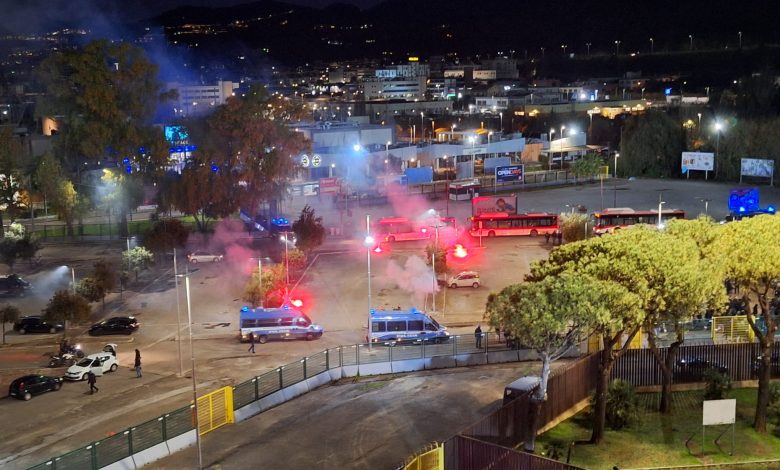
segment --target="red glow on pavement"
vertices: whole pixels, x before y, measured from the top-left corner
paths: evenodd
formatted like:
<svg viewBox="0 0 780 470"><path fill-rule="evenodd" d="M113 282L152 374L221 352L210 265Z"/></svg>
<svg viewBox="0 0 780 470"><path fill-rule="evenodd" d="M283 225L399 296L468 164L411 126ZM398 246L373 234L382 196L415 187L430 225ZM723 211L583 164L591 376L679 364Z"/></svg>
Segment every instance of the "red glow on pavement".
<svg viewBox="0 0 780 470"><path fill-rule="evenodd" d="M468 255L468 251L460 244L456 244L453 253L454 256L458 258L464 258Z"/></svg>

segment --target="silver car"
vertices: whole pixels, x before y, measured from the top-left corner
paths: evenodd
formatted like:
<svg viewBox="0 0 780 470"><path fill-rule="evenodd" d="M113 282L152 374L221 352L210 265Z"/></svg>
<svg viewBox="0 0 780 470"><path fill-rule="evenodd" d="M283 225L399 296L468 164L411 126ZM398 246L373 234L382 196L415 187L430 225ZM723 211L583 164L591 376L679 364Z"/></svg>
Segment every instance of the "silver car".
<svg viewBox="0 0 780 470"><path fill-rule="evenodd" d="M224 256L221 254L217 254L204 251L195 251L187 256L189 263L210 262L221 262Z"/></svg>

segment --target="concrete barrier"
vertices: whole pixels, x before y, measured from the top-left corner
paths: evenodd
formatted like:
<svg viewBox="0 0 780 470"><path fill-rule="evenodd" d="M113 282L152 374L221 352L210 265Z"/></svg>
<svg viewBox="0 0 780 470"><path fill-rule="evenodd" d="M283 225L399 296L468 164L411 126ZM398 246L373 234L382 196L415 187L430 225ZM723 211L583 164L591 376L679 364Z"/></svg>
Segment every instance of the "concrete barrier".
<svg viewBox="0 0 780 470"><path fill-rule="evenodd" d="M349 365L347 366L342 366L341 369L341 378L354 377L358 375L359 375L359 370L357 365Z"/></svg>
<svg viewBox="0 0 780 470"><path fill-rule="evenodd" d="M409 360L395 361L391 364L391 368L394 373L407 372L418 371L425 370L427 361L424 359L407 359Z"/></svg>
<svg viewBox="0 0 780 470"><path fill-rule="evenodd" d="M457 366L466 366L483 365L488 364L487 357L486 353L479 353L477 354L468 354L458 355L454 357L456 362Z"/></svg>
<svg viewBox="0 0 780 470"><path fill-rule="evenodd" d="M458 360L453 356L437 356L429 358L427 363L425 368L429 369L453 368L458 366Z"/></svg>
<svg viewBox="0 0 780 470"><path fill-rule="evenodd" d="M330 375L331 382L332 381L340 380L343 376L342 367L335 367L330 369L326 372Z"/></svg>
<svg viewBox="0 0 780 470"><path fill-rule="evenodd" d="M492 364L495 363L516 362L519 361L519 350L510 350L506 351L500 351L492 352L488 353L487 362Z"/></svg>
<svg viewBox="0 0 780 470"><path fill-rule="evenodd" d="M163 442L142 451L136 453L131 456L134 463L135 469L149 464L169 455L170 451L166 442ZM194 442L194 429L193 432L193 444Z"/></svg>
<svg viewBox="0 0 780 470"><path fill-rule="evenodd" d="M288 401L309 391L309 387L306 381L302 381L284 388L280 390L282 392L284 399L283 401Z"/></svg>
<svg viewBox="0 0 780 470"><path fill-rule="evenodd" d="M241 422L253 416L258 414L263 411L260 404L260 400L250 403L238 409L234 410L234 418L236 423Z"/></svg>
<svg viewBox="0 0 780 470"><path fill-rule="evenodd" d="M170 453L174 453L185 448L195 445L197 440L196 430L194 429L180 435L167 440L166 442Z"/></svg>
<svg viewBox="0 0 780 470"><path fill-rule="evenodd" d="M321 386L329 383L332 381L329 374L327 372L323 372L307 379L306 381L308 385L309 390L312 390Z"/></svg>
<svg viewBox="0 0 780 470"><path fill-rule="evenodd" d="M388 362L378 362L380 363L362 364L358 366L359 370L359 374L362 376L367 375L375 375L392 374L392 363Z"/></svg>
<svg viewBox="0 0 780 470"><path fill-rule="evenodd" d="M118 461L104 467L101 467L102 470L135 470L136 466L132 456L130 456Z"/></svg>

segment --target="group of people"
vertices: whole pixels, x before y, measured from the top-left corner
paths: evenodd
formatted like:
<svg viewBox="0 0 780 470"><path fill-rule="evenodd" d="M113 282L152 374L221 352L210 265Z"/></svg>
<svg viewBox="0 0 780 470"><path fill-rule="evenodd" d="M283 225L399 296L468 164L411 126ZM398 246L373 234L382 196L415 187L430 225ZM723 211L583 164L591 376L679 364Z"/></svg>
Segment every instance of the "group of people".
<svg viewBox="0 0 780 470"><path fill-rule="evenodd" d="M96 374L90 370L87 374L87 382L90 387L89 394L94 394L95 392L99 392L99 388L96 386L97 380ZM136 374L136 378L141 378L142 376L141 355L139 349L135 349L134 367ZM63 340L64 343L67 344L67 340Z"/></svg>
<svg viewBox="0 0 780 470"><path fill-rule="evenodd" d="M561 231L557 231L554 233L548 233L550 232L545 233L545 243L549 245L551 238L552 240L552 244L555 245L561 245L563 240L563 235Z"/></svg>
<svg viewBox="0 0 780 470"><path fill-rule="evenodd" d="M519 343L517 341L512 335L510 331L504 329L503 333L507 348L517 349L519 347ZM483 337L487 334L482 331L480 323L478 324L474 331L475 339L475 347L479 349L483 348L482 343ZM500 340L502 329L498 328L495 330L499 340Z"/></svg>

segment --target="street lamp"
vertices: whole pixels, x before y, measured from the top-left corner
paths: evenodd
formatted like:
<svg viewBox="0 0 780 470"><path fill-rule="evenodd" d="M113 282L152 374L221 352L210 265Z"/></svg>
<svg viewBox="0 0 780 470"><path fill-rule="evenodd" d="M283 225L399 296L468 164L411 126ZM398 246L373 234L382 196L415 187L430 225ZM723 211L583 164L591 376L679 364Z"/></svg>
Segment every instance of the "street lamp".
<svg viewBox="0 0 780 470"><path fill-rule="evenodd" d="M471 164L471 174L472 178L475 177L475 147L476 137L474 136L470 136L469 139L472 145Z"/></svg>
<svg viewBox="0 0 780 470"><path fill-rule="evenodd" d="M420 142L424 141L425 128L424 127L424 113L422 112L420 113L421 119L421 137Z"/></svg>
<svg viewBox="0 0 780 470"><path fill-rule="evenodd" d="M590 54L590 50L591 44L589 41L587 44L586 42L587 52L587 56L591 55Z"/></svg>
<svg viewBox="0 0 780 470"><path fill-rule="evenodd" d="M700 133L701 121L702 113L697 113L698 119L698 129Z"/></svg>
<svg viewBox="0 0 780 470"><path fill-rule="evenodd" d="M367 270L368 292L368 302L367 325L367 341L370 348L371 342L370 334L372 301L371 296L371 252L376 240L370 233L370 215L366 214L366 235L364 241L367 251Z"/></svg>
<svg viewBox="0 0 780 470"><path fill-rule="evenodd" d="M202 454L202 449L200 435L200 428L198 407L197 386L196 377L195 358L193 346L192 323L191 307L190 284L190 273L176 275L185 278L185 288L187 304L189 339L190 351L191 351L192 385L195 424L197 448L198 464L197 469L203 469Z"/></svg>
<svg viewBox="0 0 780 470"><path fill-rule="evenodd" d="M614 42L616 46L616 56L620 55L619 54L619 46L621 42L620 40L615 40Z"/></svg>
<svg viewBox="0 0 780 470"><path fill-rule="evenodd" d="M288 247L289 243L288 234L292 232L284 231L282 237L281 235L280 240L284 241L285 249L285 263L286 279L285 292L287 293L289 286L289 270Z"/></svg>
<svg viewBox="0 0 780 470"><path fill-rule="evenodd" d="M690 45L690 49L692 52L693 48L693 35L689 35Z"/></svg>
<svg viewBox="0 0 780 470"><path fill-rule="evenodd" d="M719 151L719 138L721 131L723 127L720 121L716 121L714 127L716 131L716 144L715 161L717 162ZM719 165L717 163L715 166L715 176L717 179L718 169Z"/></svg>
<svg viewBox="0 0 780 470"><path fill-rule="evenodd" d="M653 54L654 48L654 40L652 37L649 39L650 43L650 54Z"/></svg>
<svg viewBox="0 0 780 470"><path fill-rule="evenodd" d="M616 180L617 176L617 161L620 155L619 152L616 152L614 156L614 177Z"/></svg>
<svg viewBox="0 0 780 470"><path fill-rule="evenodd" d="M258 263L258 284L260 300L260 308L264 308L263 286L262 285L262 259L261 257L257 257L255 258L249 258L252 259L257 259Z"/></svg>
<svg viewBox="0 0 780 470"><path fill-rule="evenodd" d="M565 45L561 45L561 47L563 50L563 54L565 57L567 45L563 44Z"/></svg>
<svg viewBox="0 0 780 470"><path fill-rule="evenodd" d="M743 48L742 47L742 32L740 31L738 32L739 42L739 49Z"/></svg>
<svg viewBox="0 0 780 470"><path fill-rule="evenodd" d="M552 139L552 135L555 133L555 129L551 128L548 135L549 135L549 148L550 146L548 161L548 171L551 171L551 166L553 155Z"/></svg>
<svg viewBox="0 0 780 470"><path fill-rule="evenodd" d="M438 228L446 225L442 224L440 218L438 214L433 208L428 211L436 218L435 222L432 226L435 230L435 241L431 257L433 276L432 304L433 312L436 312L436 293L438 281L435 265L435 258L438 250L439 240L439 233Z"/></svg>
<svg viewBox="0 0 780 470"><path fill-rule="evenodd" d="M665 203L665 201L660 201L659 199L658 210L658 228L663 230L664 226L664 225L662 221L662 207Z"/></svg>
<svg viewBox="0 0 780 470"><path fill-rule="evenodd" d="M452 124L451 127L451 132L450 141L454 140L454 129L456 128L456 124Z"/></svg>

